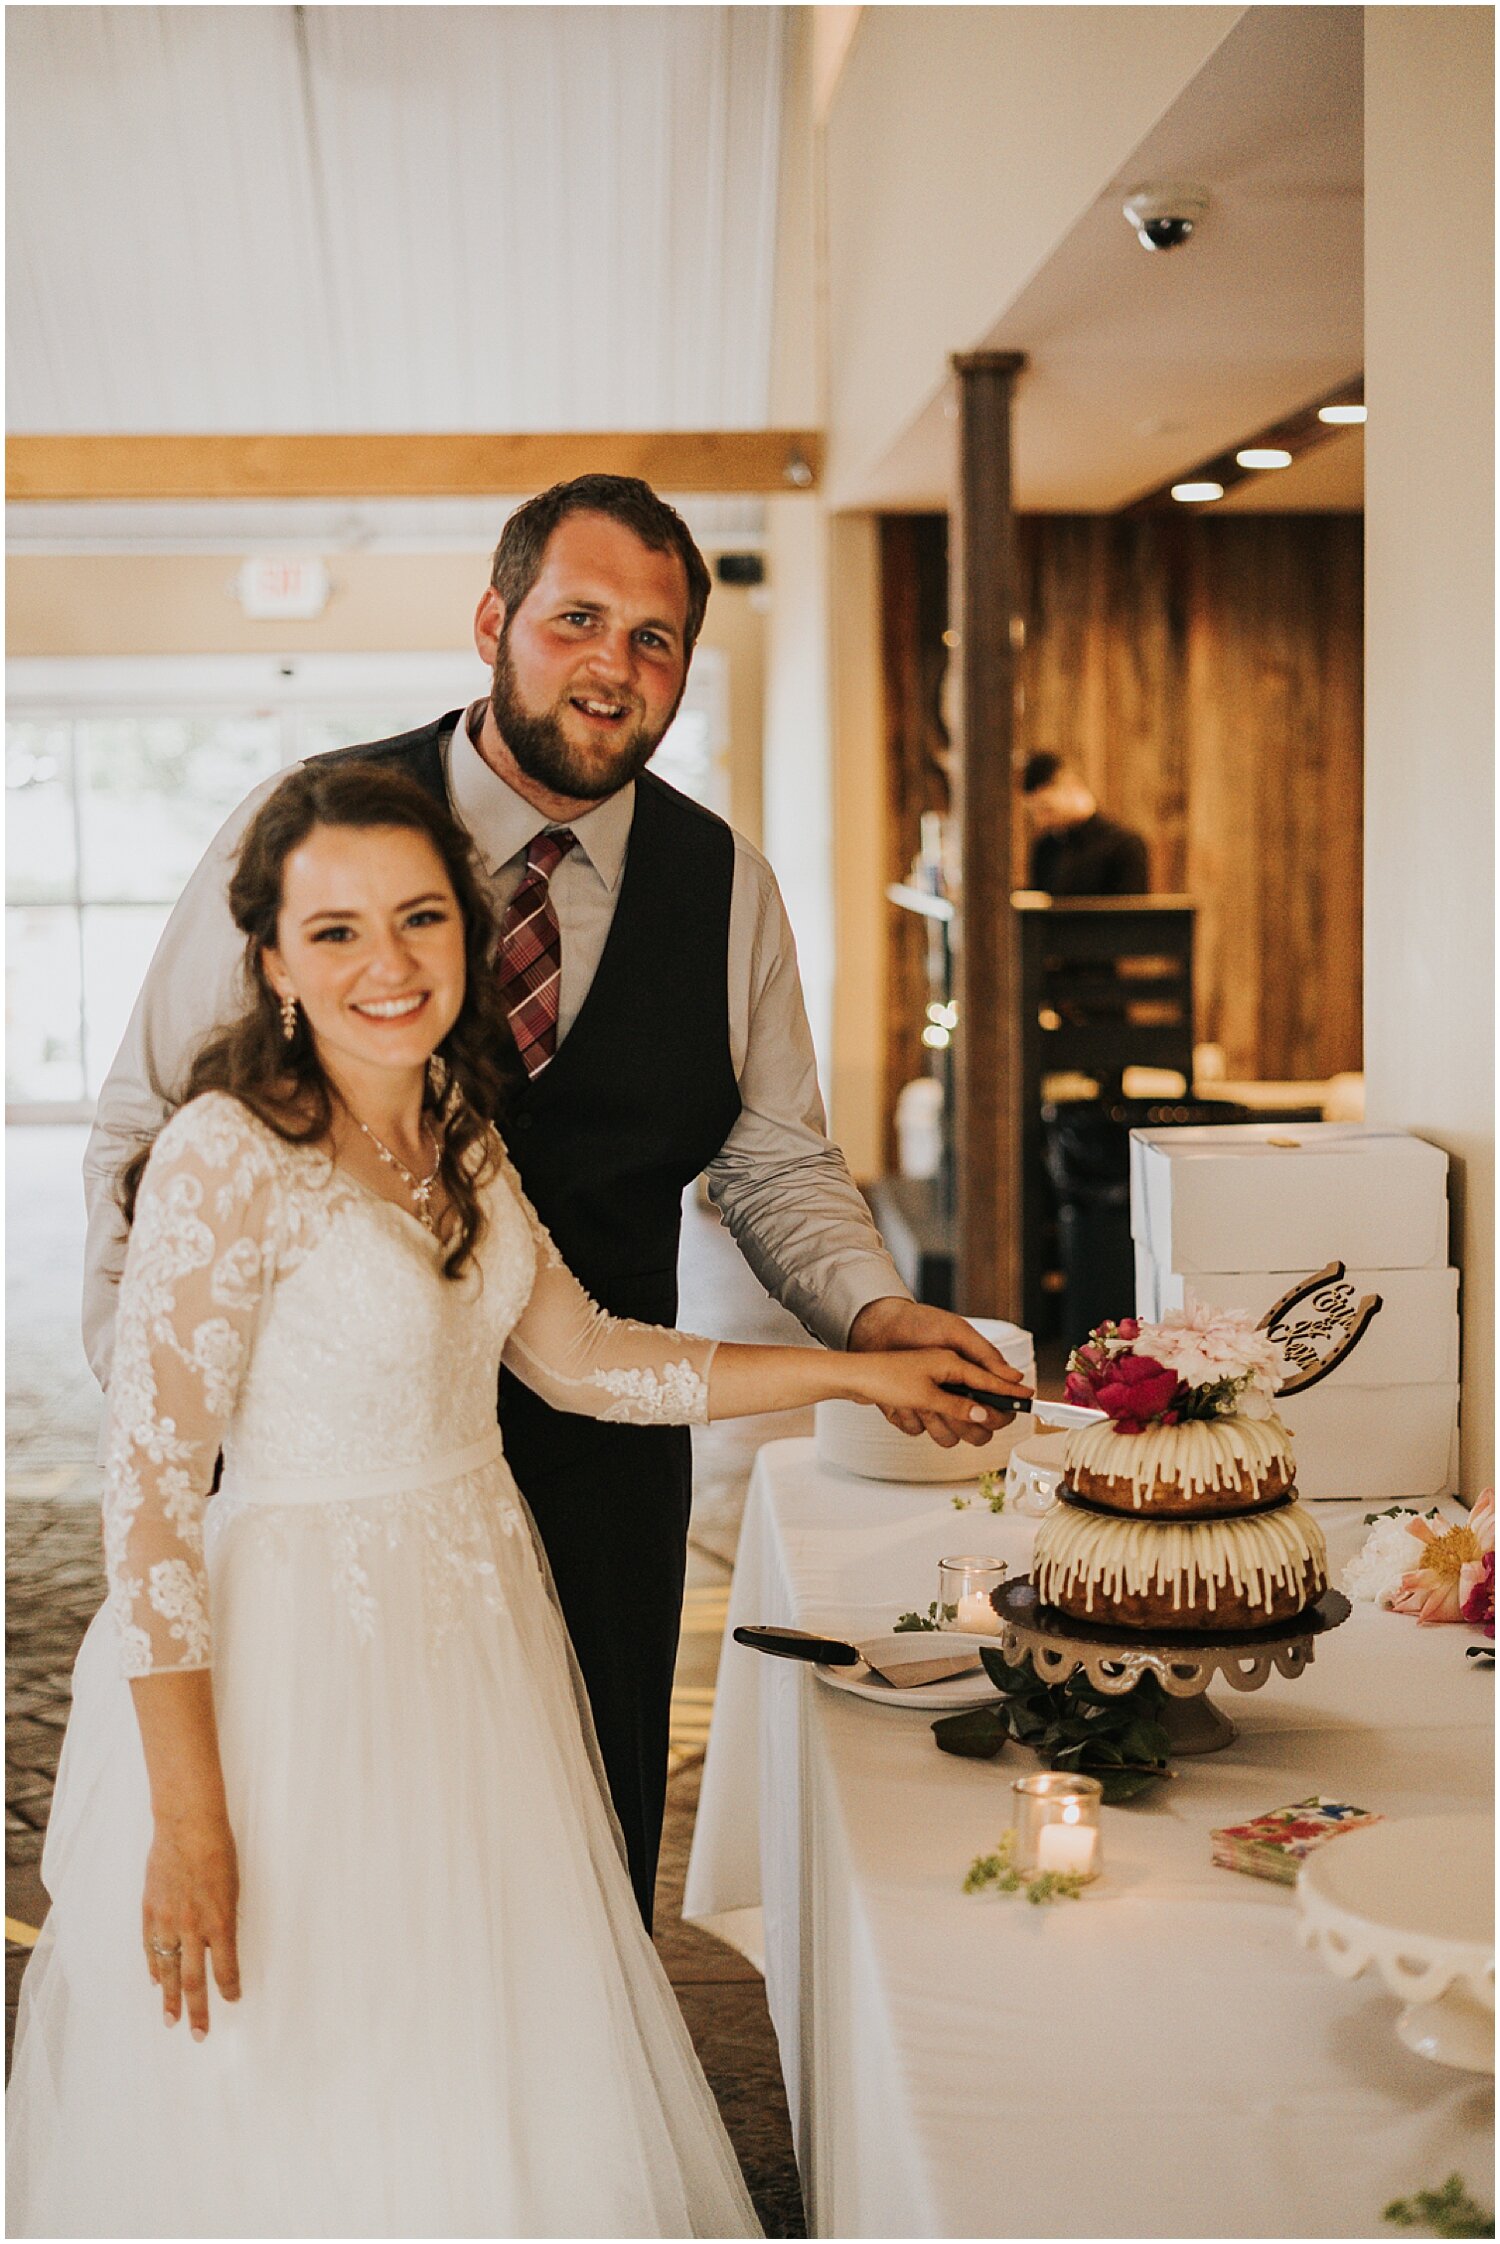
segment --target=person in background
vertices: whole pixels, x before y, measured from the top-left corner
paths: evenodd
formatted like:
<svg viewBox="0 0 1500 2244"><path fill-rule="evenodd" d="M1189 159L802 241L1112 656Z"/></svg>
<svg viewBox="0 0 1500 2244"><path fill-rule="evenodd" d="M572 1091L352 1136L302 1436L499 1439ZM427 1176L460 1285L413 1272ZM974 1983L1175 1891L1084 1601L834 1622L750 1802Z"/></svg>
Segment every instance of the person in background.
<svg viewBox="0 0 1500 2244"><path fill-rule="evenodd" d="M1148 852L1143 836L1105 816L1079 772L1054 752L1042 751L1031 755L1022 771L1021 788L1033 837L1029 878L1030 888L1059 896L1143 895L1149 891Z"/></svg>

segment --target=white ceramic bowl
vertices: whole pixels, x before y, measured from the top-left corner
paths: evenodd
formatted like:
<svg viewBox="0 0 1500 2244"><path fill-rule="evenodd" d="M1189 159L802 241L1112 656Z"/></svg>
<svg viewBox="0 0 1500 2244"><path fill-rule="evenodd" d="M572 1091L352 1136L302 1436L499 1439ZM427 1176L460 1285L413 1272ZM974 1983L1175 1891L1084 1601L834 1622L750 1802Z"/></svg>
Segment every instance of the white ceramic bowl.
<svg viewBox="0 0 1500 2244"><path fill-rule="evenodd" d="M1033 1422L1024 1413L982 1445L961 1444L946 1450L925 1434L909 1437L891 1426L875 1406L832 1400L818 1405L815 1414L816 1453L820 1463L865 1478L920 1484L973 1481L984 1471L1003 1469L1014 1447L1030 1433ZM1030 1332L1003 1320L967 1319L1034 1386L1035 1378L1034 1346Z"/></svg>

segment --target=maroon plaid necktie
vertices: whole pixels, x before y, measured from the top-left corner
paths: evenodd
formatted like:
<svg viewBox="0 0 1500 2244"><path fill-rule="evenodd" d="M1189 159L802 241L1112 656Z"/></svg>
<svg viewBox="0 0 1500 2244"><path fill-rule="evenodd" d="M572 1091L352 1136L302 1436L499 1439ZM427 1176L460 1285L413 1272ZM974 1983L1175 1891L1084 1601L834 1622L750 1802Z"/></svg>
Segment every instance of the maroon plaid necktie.
<svg viewBox="0 0 1500 2244"><path fill-rule="evenodd" d="M537 833L528 847L525 873L502 920L499 939L499 973L501 996L509 1017L517 1048L530 1078L539 1075L555 1055L560 983L560 928L550 894L550 882L557 865L574 846L577 838L568 828Z"/></svg>

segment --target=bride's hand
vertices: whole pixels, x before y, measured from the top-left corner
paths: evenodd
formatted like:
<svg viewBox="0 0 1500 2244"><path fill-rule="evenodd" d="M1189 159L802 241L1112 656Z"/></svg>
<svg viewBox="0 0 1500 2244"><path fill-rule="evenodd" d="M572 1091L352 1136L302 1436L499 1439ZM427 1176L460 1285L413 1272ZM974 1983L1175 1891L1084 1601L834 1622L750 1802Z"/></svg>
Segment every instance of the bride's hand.
<svg viewBox="0 0 1500 2244"><path fill-rule="evenodd" d="M148 1858L143 1903L143 1933L148 1971L161 1991L166 2022L175 2025L185 2005L194 2039L202 2039L209 2027L207 1959L212 1958L214 1980L223 1999L237 2001L240 1991L237 1940L238 1876L235 1843L226 1817L212 1813L158 1820Z"/></svg>
<svg viewBox="0 0 1500 2244"><path fill-rule="evenodd" d="M957 1385L1002 1391L1002 1382L977 1372L974 1364L951 1349L936 1347L850 1354L846 1359L851 1399L877 1404L885 1413L906 1412L928 1421L963 1417L976 1428L995 1431L1009 1424L1014 1414L1012 1410L995 1410L976 1403L967 1403L948 1390ZM1028 1398L1031 1391L1010 1366L1005 1367L1004 1389L1013 1391L1017 1401Z"/></svg>

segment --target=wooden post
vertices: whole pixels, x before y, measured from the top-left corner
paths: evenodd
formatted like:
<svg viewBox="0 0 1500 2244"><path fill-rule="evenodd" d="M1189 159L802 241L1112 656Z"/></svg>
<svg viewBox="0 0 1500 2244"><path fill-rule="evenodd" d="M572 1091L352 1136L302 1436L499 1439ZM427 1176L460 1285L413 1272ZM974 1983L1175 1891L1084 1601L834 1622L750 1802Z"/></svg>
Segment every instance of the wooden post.
<svg viewBox="0 0 1500 2244"><path fill-rule="evenodd" d="M955 1105L957 1307L966 1313L1020 1319L1022 1307L1022 1174L1017 947L1011 896L1015 666L1012 620L1019 610L1016 534L1011 489L1011 408L1015 381L1026 361L1021 353L986 351L953 356L958 392L958 454L950 537L950 626L957 635L952 758L954 814L958 821L962 886L956 930L957 1059Z"/></svg>

